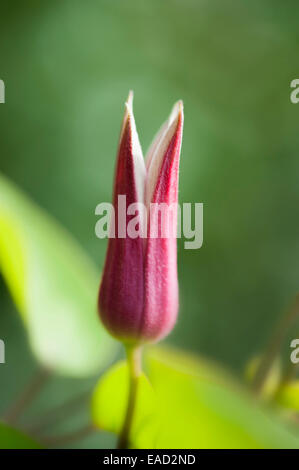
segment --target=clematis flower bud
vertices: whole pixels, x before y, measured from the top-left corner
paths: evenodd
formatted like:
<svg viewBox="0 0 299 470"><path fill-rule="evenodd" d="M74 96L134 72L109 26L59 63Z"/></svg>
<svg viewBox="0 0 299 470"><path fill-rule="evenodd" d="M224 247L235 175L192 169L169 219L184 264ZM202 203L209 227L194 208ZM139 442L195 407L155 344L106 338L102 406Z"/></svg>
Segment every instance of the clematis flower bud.
<svg viewBox="0 0 299 470"><path fill-rule="evenodd" d="M111 334L126 343L140 343L156 341L167 335L172 329L176 321L178 310L178 292L176 235L173 231L166 236L162 235L162 226L169 214L162 211L155 217L151 217L153 204L164 204L171 208L172 223L176 228L177 210L179 162L183 125L183 102L176 103L169 118L159 131L152 144L144 161L136 129L132 106L133 97L131 92L127 102L120 138L114 183L113 202L115 214L119 213L121 201L120 195L126 196L125 207L126 228L133 218L129 209L130 204L136 204L145 207L145 213L137 210L137 221L143 228L145 218L147 222L145 236L130 237L120 224L120 217L116 217L112 227L116 238L109 238L107 254L99 295L99 313L104 324Z"/></svg>

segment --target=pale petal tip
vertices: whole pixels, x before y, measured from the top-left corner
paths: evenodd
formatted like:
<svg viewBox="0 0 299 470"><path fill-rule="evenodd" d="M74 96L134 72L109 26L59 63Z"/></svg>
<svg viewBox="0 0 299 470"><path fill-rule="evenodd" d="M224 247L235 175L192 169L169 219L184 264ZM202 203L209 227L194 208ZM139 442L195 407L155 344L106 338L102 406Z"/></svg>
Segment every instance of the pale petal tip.
<svg viewBox="0 0 299 470"><path fill-rule="evenodd" d="M181 100L178 100L175 104L175 106L177 106L180 112L183 111L183 100L179 99Z"/></svg>
<svg viewBox="0 0 299 470"><path fill-rule="evenodd" d="M182 114L184 109L183 101L181 100L180 99L177 103L179 110L179 114Z"/></svg>
<svg viewBox="0 0 299 470"><path fill-rule="evenodd" d="M184 101L180 100L176 102L173 107L169 117L169 127L174 121L174 120L178 119L178 118L183 116L183 102Z"/></svg>
<svg viewBox="0 0 299 470"><path fill-rule="evenodd" d="M123 132L125 127L128 122L128 120L130 124L133 119L134 121L133 110L133 100L134 94L132 90L130 90L128 96L128 97L125 103L125 113L122 126L121 137L123 134Z"/></svg>
<svg viewBox="0 0 299 470"><path fill-rule="evenodd" d="M133 100L134 94L132 90L130 90L128 96L127 100L125 104L126 104L126 109L127 107L128 111L131 111L132 113L133 104Z"/></svg>

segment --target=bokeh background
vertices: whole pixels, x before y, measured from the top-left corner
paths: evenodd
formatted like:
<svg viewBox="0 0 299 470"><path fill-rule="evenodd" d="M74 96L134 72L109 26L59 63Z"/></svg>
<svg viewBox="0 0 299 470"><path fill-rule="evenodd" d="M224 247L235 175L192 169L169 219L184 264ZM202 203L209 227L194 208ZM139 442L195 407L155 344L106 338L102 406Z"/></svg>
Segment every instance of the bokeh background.
<svg viewBox="0 0 299 470"><path fill-rule="evenodd" d="M66 0L11 2L1 0L0 8L0 77L6 83L6 103L0 106L0 130L1 140L0 169L71 232L99 267L103 266L106 242L95 237L94 229L97 218L93 211L99 202L110 201L117 143L125 100L129 89L135 92L134 110L141 143L145 151L176 100L182 98L185 106L185 126L180 175L180 202L204 202L204 244L200 250L184 250L183 240L179 241L178 253L181 305L178 324L167 342L215 359L241 377L246 362L264 347L278 318L296 293L299 285L299 197L298 120L299 106L290 102L290 82L298 76L299 5L292 1L258 0L125 0ZM7 363L0 366L0 411L4 410L37 367L30 352L22 324L3 282L0 278L0 337L5 340ZM89 384L85 381L54 378L35 404L36 409L58 401L75 389L81 390ZM75 446L93 446L92 436ZM110 437L103 436L102 445L109 445Z"/></svg>

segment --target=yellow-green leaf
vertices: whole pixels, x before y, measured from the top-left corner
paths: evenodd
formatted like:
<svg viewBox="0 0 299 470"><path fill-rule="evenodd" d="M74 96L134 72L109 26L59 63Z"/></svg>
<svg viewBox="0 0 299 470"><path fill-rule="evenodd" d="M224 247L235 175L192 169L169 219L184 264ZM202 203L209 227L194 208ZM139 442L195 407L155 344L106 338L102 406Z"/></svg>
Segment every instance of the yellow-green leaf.
<svg viewBox="0 0 299 470"><path fill-rule="evenodd" d="M213 364L182 352L156 348L147 352L145 358L145 369L153 390L152 395L140 390L134 424L131 436L131 446L139 448L298 448L298 440L293 429L289 429L278 417L258 403L229 376ZM127 391L126 369L120 365L111 371L99 382L93 398L92 411L93 422L106 430L117 432L121 429L124 414ZM140 383L140 389L144 387L144 383ZM146 397L143 402L143 392Z"/></svg>
<svg viewBox="0 0 299 470"><path fill-rule="evenodd" d="M295 380L285 385L279 392L276 398L277 402L284 407L295 411L299 411L299 380Z"/></svg>
<svg viewBox="0 0 299 470"><path fill-rule="evenodd" d="M99 281L99 274L92 263L71 235L19 190L16 186L0 174L0 269L24 321L33 351L40 362L46 367L62 373L77 376L93 374L109 360L114 352L116 343L108 336L101 325L96 312L96 304Z"/></svg>
<svg viewBox="0 0 299 470"><path fill-rule="evenodd" d="M128 400L128 370L126 362L122 361L112 367L107 373L102 376L97 385L93 394L91 404L91 412L94 425L101 429L104 429L110 432L118 433L125 416L127 400ZM155 395L151 386L146 376L142 374L139 379L137 394L136 408L132 428L132 435L137 436L142 432L143 428L151 418L155 404Z"/></svg>

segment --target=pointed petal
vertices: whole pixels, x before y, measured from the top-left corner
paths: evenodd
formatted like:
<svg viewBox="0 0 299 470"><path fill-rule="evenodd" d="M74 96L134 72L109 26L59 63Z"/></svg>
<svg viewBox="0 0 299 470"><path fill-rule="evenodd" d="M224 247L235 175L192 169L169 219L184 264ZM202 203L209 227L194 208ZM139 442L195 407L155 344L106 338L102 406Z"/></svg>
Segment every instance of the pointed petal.
<svg viewBox="0 0 299 470"><path fill-rule="evenodd" d="M173 327L176 320L178 308L177 250L175 234L171 234L166 238L162 238L161 233L158 238L150 238L152 220L148 220L148 237L145 256L145 279L144 308L140 331L140 336L149 340L157 340L166 335ZM159 143L150 165L146 183L146 200L148 209L150 203L165 203L169 205L177 202L178 192L179 164L183 124L183 107L182 102L178 102L173 109L165 132ZM173 212L175 227L177 216L177 209ZM161 224L160 218L157 225Z"/></svg>
<svg viewBox="0 0 299 470"><path fill-rule="evenodd" d="M167 121L162 126L151 146L148 152L146 161L148 170L146 182L145 197L145 204L149 207L150 202L152 202L153 195L163 163L164 157L170 143L173 138L178 126L179 121L181 121L181 131L182 133L183 117L183 106L182 101L178 101L174 106Z"/></svg>
<svg viewBox="0 0 299 470"><path fill-rule="evenodd" d="M154 138L153 142L152 142L148 151L145 158L146 165L146 169L148 170L150 166L152 160L155 155L156 151L160 144L161 140L169 126L169 120L167 120L161 127L158 132Z"/></svg>
<svg viewBox="0 0 299 470"><path fill-rule="evenodd" d="M121 132L116 168L114 185L113 204L115 212L115 238L109 238L105 265L99 297L99 310L103 322L113 335L126 340L136 335L142 313L144 296L143 277L143 242L141 238L131 239L126 234L127 223L132 218L125 213L129 204L143 201L145 176L146 172L144 162L136 128L132 107L132 94L130 94L126 106L126 110ZM125 211L122 220L118 218L119 202L118 195L126 195ZM123 239L119 237L119 230L125 230Z"/></svg>

